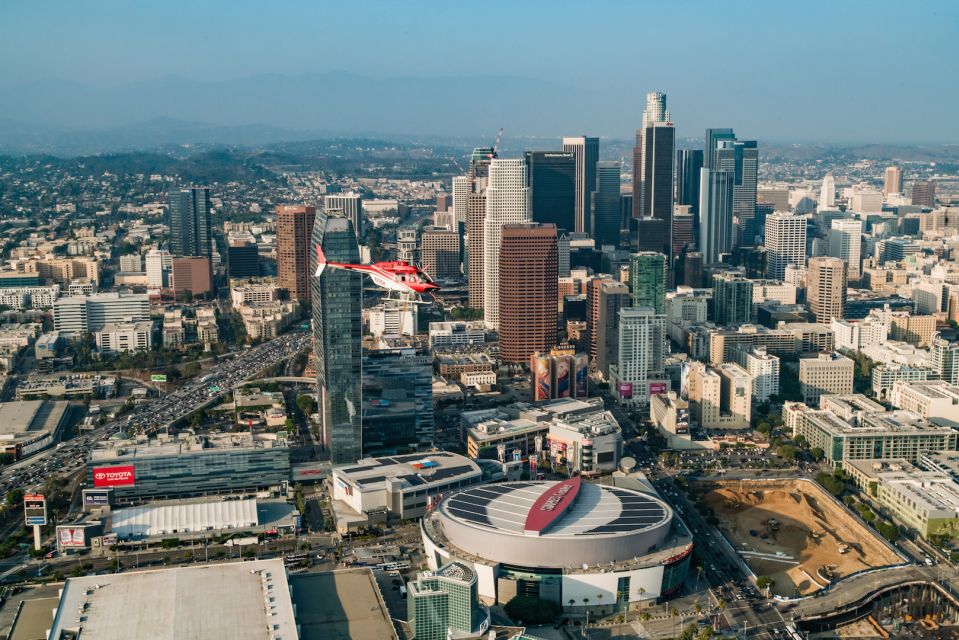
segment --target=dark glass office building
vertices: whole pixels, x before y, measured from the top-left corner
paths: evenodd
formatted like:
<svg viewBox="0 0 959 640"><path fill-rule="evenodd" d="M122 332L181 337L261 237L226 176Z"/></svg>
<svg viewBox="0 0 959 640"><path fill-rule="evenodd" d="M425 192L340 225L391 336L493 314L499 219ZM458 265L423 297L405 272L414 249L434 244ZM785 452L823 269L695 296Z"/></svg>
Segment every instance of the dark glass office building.
<svg viewBox="0 0 959 640"><path fill-rule="evenodd" d="M596 248L600 248L605 245L619 246L620 242L621 219L620 200L620 181L621 175L619 162L601 161L597 163L595 189L591 195L592 219L592 229L590 233L594 240Z"/></svg>
<svg viewBox="0 0 959 640"><path fill-rule="evenodd" d="M227 247L228 258L228 273L231 278L239 278L258 277L260 274L258 248L256 244L247 242L231 244Z"/></svg>
<svg viewBox="0 0 959 640"><path fill-rule="evenodd" d="M698 215L700 184L700 171L703 167L703 151L696 149L682 149L677 151L676 174L677 172L676 204L690 205L690 211L694 216L694 222Z"/></svg>
<svg viewBox="0 0 959 640"><path fill-rule="evenodd" d="M665 241L658 251L669 257L670 268L672 268L674 258L672 244L673 186L675 151L675 128L669 123L656 123L646 127L645 140L645 164L643 211L643 217L653 217L665 221Z"/></svg>
<svg viewBox="0 0 959 640"><path fill-rule="evenodd" d="M363 442L364 456L394 454L401 450L432 443L434 427L432 399L432 358L429 354L418 353L412 348L380 349L367 351L362 360L363 428Z"/></svg>
<svg viewBox="0 0 959 640"><path fill-rule="evenodd" d="M539 223L553 223L558 229L575 230L575 157L573 152L565 151L527 151L525 155L530 189L530 210L532 221Z"/></svg>
<svg viewBox="0 0 959 640"><path fill-rule="evenodd" d="M311 277L311 295L315 353L317 357L317 378L321 417L322 440L330 452L330 459L335 464L355 462L362 454L361 374L362 302L362 276L354 271L326 268L321 275ZM317 246L321 247L327 261L357 264L360 260L356 235L351 221L347 218L317 212L312 234L311 273L315 273L317 266Z"/></svg>
<svg viewBox="0 0 959 640"><path fill-rule="evenodd" d="M170 234L169 248L171 255L184 257L203 256L208 257L212 255L211 246L211 213L210 192L208 188L194 188L169 192L169 207L167 213L167 223Z"/></svg>

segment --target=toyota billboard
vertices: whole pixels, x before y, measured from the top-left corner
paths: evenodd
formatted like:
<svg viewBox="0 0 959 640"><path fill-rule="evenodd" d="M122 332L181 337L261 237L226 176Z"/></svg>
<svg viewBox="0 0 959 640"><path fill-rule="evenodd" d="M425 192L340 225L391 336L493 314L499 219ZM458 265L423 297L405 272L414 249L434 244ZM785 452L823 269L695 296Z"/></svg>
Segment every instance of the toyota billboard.
<svg viewBox="0 0 959 640"><path fill-rule="evenodd" d="M94 487L134 486L135 482L134 465L124 465L126 466L102 467L95 467L93 471L93 481Z"/></svg>

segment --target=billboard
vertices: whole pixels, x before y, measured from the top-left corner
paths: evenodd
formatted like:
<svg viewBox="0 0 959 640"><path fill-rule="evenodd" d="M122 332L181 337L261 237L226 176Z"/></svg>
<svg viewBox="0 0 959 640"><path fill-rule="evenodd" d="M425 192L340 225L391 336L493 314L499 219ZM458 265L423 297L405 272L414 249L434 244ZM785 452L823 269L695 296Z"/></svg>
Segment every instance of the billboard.
<svg viewBox="0 0 959 640"><path fill-rule="evenodd" d="M565 356L555 357L555 368L556 380L555 384L556 394L556 398L565 398L570 397L571 393L570 370L570 358Z"/></svg>
<svg viewBox="0 0 959 640"><path fill-rule="evenodd" d="M552 385L551 382L551 365L549 356L539 356L533 355L531 370L533 374L533 401L546 400L551 398Z"/></svg>
<svg viewBox="0 0 959 640"><path fill-rule="evenodd" d="M57 544L59 548L86 548L88 545L86 541L85 528L76 526L58 526L56 533Z"/></svg>
<svg viewBox="0 0 959 640"><path fill-rule="evenodd" d="M620 398L625 399L632 399L633 395L633 384L629 382L621 382L617 384L617 392Z"/></svg>
<svg viewBox="0 0 959 640"><path fill-rule="evenodd" d="M588 357L584 354L577 354L574 359L574 371L575 397L580 398L585 398L588 394Z"/></svg>
<svg viewBox="0 0 959 640"><path fill-rule="evenodd" d="M125 466L103 467L95 467L93 471L93 483L95 487L133 486L135 483L134 465L123 465Z"/></svg>
<svg viewBox="0 0 959 640"><path fill-rule="evenodd" d="M152 374L151 377L151 382L161 382L165 383L167 382L167 378L166 374Z"/></svg>
<svg viewBox="0 0 959 640"><path fill-rule="evenodd" d="M84 507L97 507L110 506L112 503L112 491L109 489L85 489L82 493Z"/></svg>
<svg viewBox="0 0 959 640"><path fill-rule="evenodd" d="M649 396L665 394L667 391L667 384L663 382L650 382L649 385Z"/></svg>
<svg viewBox="0 0 959 640"><path fill-rule="evenodd" d="M47 516L46 499L44 495L40 494L25 494L23 499L25 523L28 526L38 525L45 526L48 522Z"/></svg>

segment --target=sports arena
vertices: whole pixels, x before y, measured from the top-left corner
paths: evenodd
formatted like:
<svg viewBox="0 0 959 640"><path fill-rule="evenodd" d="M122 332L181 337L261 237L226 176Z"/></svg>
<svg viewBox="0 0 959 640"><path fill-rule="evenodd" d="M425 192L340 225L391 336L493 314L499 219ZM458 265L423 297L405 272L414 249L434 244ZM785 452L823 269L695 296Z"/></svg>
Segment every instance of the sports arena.
<svg viewBox="0 0 959 640"><path fill-rule="evenodd" d="M584 607L621 610L638 607L640 602L670 595L680 588L687 572L692 549L691 536L666 503L651 491L583 482L579 476L560 482L541 481L511 482L470 487L445 497L422 521L422 533L429 566L434 570L452 559L472 565L477 573L479 595L486 603L505 603L518 594L534 595L557 602L568 609Z"/></svg>

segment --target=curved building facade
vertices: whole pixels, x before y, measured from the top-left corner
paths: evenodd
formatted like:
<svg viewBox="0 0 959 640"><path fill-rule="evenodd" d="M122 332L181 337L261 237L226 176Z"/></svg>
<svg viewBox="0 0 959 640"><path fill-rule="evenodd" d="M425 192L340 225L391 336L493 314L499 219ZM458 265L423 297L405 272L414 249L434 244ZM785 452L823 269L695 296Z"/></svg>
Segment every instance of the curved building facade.
<svg viewBox="0 0 959 640"><path fill-rule="evenodd" d="M447 496L421 521L424 544L431 569L455 560L471 565L477 574L479 595L486 602L504 603L517 594L530 594L555 601L565 607L633 607L645 600L660 598L678 590L687 572L693 544L683 524L674 518L671 508L654 494L631 489L587 483L576 477L560 482L512 482L471 487Z"/></svg>

